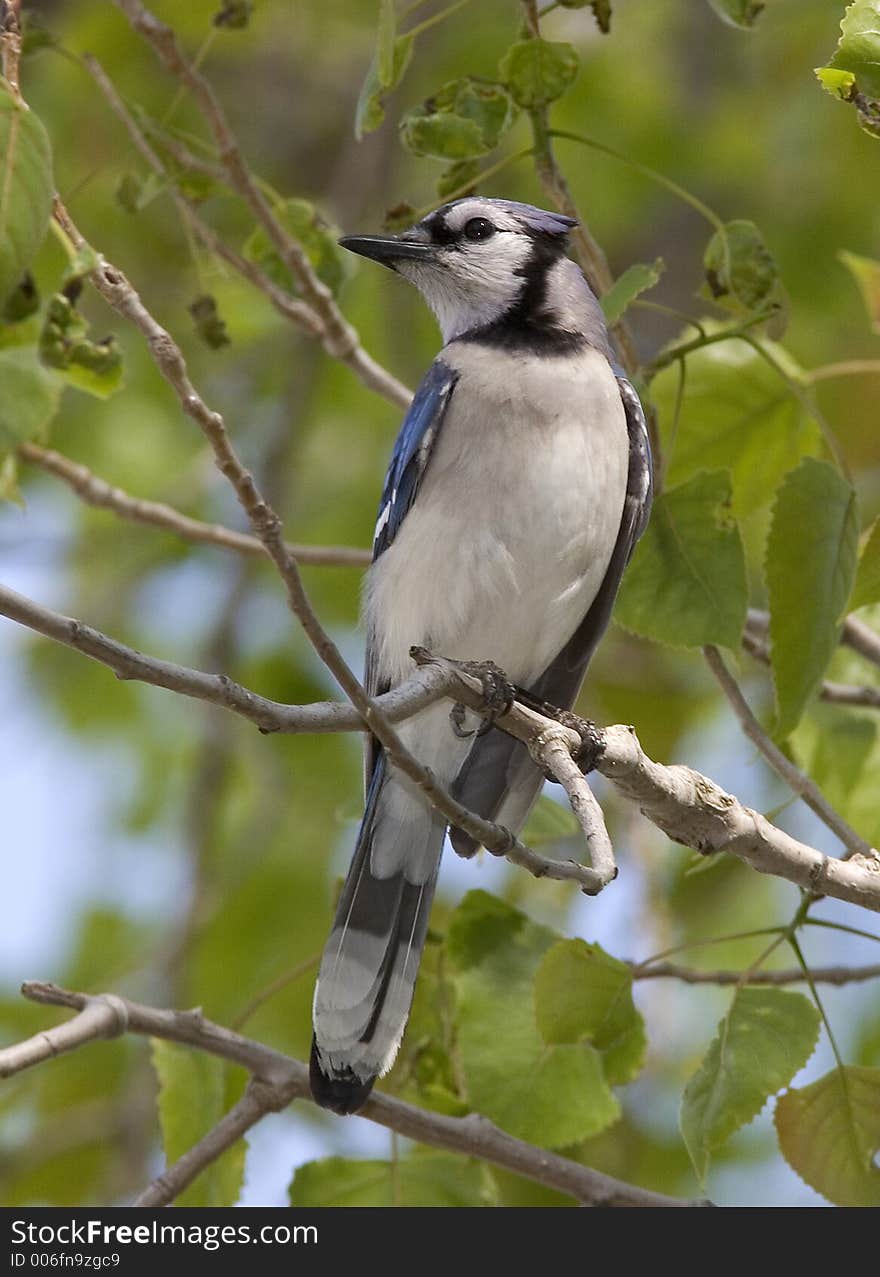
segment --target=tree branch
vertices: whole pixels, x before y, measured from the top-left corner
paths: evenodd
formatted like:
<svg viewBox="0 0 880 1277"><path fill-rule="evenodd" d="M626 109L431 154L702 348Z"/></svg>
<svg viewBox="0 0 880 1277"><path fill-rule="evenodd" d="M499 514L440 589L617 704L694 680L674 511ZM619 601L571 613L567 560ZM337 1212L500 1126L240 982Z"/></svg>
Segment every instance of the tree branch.
<svg viewBox="0 0 880 1277"><path fill-rule="evenodd" d="M585 723L595 734L595 767L654 824L675 841L704 853L722 851L736 856L759 871L780 877L817 894L826 894L880 913L880 857L873 850L845 861L834 860L785 833L695 770L681 765L663 766L646 757L632 728L614 725L599 730ZM222 675L214 675L146 656L75 620L45 608L0 586L0 614L108 665L121 678L132 678L222 706L255 723L263 732L293 733L365 730L365 719L355 707L337 702L292 706L266 699ZM408 680L373 703L385 722L400 721L444 696L480 712L486 712L481 680L452 662L431 658ZM573 881L589 892L602 888L602 875L574 862L551 861L519 843L506 842L499 853L538 876ZM517 701L507 713L494 717L496 727L530 743L545 729L558 730L560 723ZM472 817L452 799L445 805L467 820L479 839L481 829L499 827ZM580 750L584 739L573 727L570 742Z"/></svg>
<svg viewBox="0 0 880 1277"><path fill-rule="evenodd" d="M165 1185L150 1186L157 1195L143 1205L171 1200L166 1192L180 1192L203 1167L244 1133L264 1112L285 1107L295 1099L311 1100L307 1065L209 1021L198 1010L176 1011L153 1008L113 995L89 995L67 991L51 984L29 981L22 986L23 996L38 1003L67 1007L81 1013L62 1029L76 1025L82 1016L97 1006L89 1021L90 1034L79 1027L76 1040L66 1050L103 1035L95 1026L178 1041L246 1067L257 1083L249 1101L246 1096L209 1135L164 1174ZM677 1206L702 1205L642 1189L510 1136L479 1115L451 1117L421 1109L386 1095L374 1093L359 1115L419 1142L481 1159L569 1195L587 1206ZM39 1045L45 1034L0 1052L0 1069L10 1073L8 1058L13 1051L21 1069L55 1053L47 1050L41 1055ZM212 1158L207 1156L206 1142L211 1141Z"/></svg>
<svg viewBox="0 0 880 1277"><path fill-rule="evenodd" d="M111 511L121 518L163 529L191 542L214 545L246 555L260 557L266 556L266 548L257 537L216 524L211 524L190 518L167 504L137 498L119 488L109 484L86 467L53 450L29 442L19 445L18 454L25 460L62 480L88 505ZM301 564L320 566L341 566L360 567L368 565L371 560L370 551L355 547L335 546L327 547L285 543L286 551Z"/></svg>
<svg viewBox="0 0 880 1277"><path fill-rule="evenodd" d="M856 707L880 709L880 688L846 684L823 680L819 690L820 699L830 703L843 704ZM770 653L765 641L747 627L742 636L742 646L757 660L766 666L771 664Z"/></svg>
<svg viewBox="0 0 880 1277"><path fill-rule="evenodd" d="M599 732L604 748L595 768L615 784L620 792L638 805L643 814L674 841L703 853L724 852L736 856L758 871L782 878L816 895L828 895L880 913L880 855L873 851L844 860L833 859L787 834L695 770L683 765L662 766L644 755L633 728L610 725Z"/></svg>
<svg viewBox="0 0 880 1277"><path fill-rule="evenodd" d="M317 313L303 301L292 296L276 284L254 263L249 261L234 250L204 221L194 203L185 196L140 127L123 102L110 79L96 58L88 54L83 56L83 63L113 111L125 127L136 148L149 165L167 184L168 190L181 216L206 248L221 258L239 274L266 296L276 310L312 338L321 340L325 326ZM392 402L408 405L410 395L404 386L402 395L392 397ZM226 176L221 169L219 175L221 180Z"/></svg>
<svg viewBox="0 0 880 1277"><path fill-rule="evenodd" d="M735 680L729 673L717 648L709 645L702 649L708 665L728 700L746 736L757 748L773 769L841 841L847 849L847 855L878 856L876 852L829 803L816 784L782 753L765 732L753 714Z"/></svg>
<svg viewBox="0 0 880 1277"><path fill-rule="evenodd" d="M232 188L242 197L278 252L308 306L319 316L323 326L321 343L328 354L351 368L365 385L398 404L408 405L411 393L363 349L356 332L340 312L331 292L316 274L303 248L279 221L250 171L227 121L221 104L209 82L183 52L172 29L157 18L138 0L114 0L135 31L149 43L164 66L191 94L199 107L217 146L218 156Z"/></svg>
<svg viewBox="0 0 880 1277"><path fill-rule="evenodd" d="M780 986L806 982L807 978L800 968L777 970L758 969L747 972L732 970L703 970L691 968L668 962L659 962L641 965L632 961L631 966L634 980L673 978L689 984L739 985L744 983ZM864 982L880 977L880 964L870 966L856 967L836 966L820 968L810 968L810 979L815 983L825 983L836 986Z"/></svg>
<svg viewBox="0 0 880 1277"><path fill-rule="evenodd" d="M240 1139L268 1113L282 1111L296 1095L287 1096L287 1089L277 1084L271 1085L252 1075L240 1100L201 1140L151 1182L149 1186L132 1201L131 1206L155 1208L171 1204L202 1172Z"/></svg>

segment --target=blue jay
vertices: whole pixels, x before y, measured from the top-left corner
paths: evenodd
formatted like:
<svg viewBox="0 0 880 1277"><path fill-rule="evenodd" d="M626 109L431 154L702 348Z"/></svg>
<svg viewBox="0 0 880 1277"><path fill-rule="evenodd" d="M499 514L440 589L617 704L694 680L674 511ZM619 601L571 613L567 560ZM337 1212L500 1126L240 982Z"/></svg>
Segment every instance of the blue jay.
<svg viewBox="0 0 880 1277"><path fill-rule="evenodd" d="M394 270L417 287L436 316L445 344L418 388L398 436L382 494L364 602L367 635L366 688L375 697L403 681L412 671L410 647L420 645L451 658L495 661L514 683L563 708L572 705L609 617L625 565L649 517L653 472L645 420L637 394L614 360L602 312L579 268L565 255L572 218L508 200L470 197L442 206L401 236L347 236L341 245ZM367 741L366 810L320 968L314 997L311 1084L316 1102L341 1114L363 1105L376 1079L391 1068L406 1026L447 827L422 794L390 766L376 740ZM544 777L523 746L499 731L463 734L442 701L412 716L398 728L405 745L469 808L518 832L537 797ZM451 842L463 856L478 850L472 838L453 828Z"/></svg>

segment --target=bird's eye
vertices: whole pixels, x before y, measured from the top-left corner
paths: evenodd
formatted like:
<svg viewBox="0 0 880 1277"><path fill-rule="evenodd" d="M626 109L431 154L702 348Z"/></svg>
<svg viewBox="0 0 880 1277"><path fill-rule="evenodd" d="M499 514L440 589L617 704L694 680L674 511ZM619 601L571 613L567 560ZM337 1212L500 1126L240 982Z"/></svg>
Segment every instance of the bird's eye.
<svg viewBox="0 0 880 1277"><path fill-rule="evenodd" d="M485 240L491 237L495 232L495 228L489 220L481 217L476 217L469 220L464 227L464 234L467 239L471 241L476 241Z"/></svg>

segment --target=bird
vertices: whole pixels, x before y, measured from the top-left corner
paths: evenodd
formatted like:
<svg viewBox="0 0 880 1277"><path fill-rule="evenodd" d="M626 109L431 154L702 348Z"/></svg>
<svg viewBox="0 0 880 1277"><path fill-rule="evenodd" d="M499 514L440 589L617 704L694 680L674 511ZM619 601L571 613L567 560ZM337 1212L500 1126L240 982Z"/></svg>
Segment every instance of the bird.
<svg viewBox="0 0 880 1277"><path fill-rule="evenodd" d="M364 688L375 698L412 674L411 647L418 645L452 659L494 662L514 684L563 709L572 706L610 615L625 566L648 521L654 487L647 423L638 395L616 360L599 302L567 249L575 218L511 200L470 196L443 205L400 234L343 236L342 247L388 267L417 288L438 321L443 345L413 397L396 441L382 492L363 602L367 646ZM319 969L314 996L310 1083L315 1102L341 1115L358 1111L396 1058L409 1014L446 834L459 854L470 857L479 849L473 837L448 825L420 790L390 764L379 742L367 737L365 811ZM467 732L442 701L415 713L397 727L402 742L465 807L516 832L523 826L545 777L523 745L497 729Z"/></svg>

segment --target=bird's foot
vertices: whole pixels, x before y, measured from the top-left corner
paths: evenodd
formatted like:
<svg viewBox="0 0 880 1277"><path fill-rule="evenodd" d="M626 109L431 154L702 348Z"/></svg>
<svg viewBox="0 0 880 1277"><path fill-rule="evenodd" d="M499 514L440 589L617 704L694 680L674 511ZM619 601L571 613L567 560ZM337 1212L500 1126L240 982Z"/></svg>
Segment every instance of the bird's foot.
<svg viewBox="0 0 880 1277"><path fill-rule="evenodd" d="M517 697L517 689L508 679L504 671L492 661L461 662L460 667L463 671L479 679L482 686L483 704L479 710L484 719L474 734L478 737L483 736L491 729L498 718L510 711Z"/></svg>

